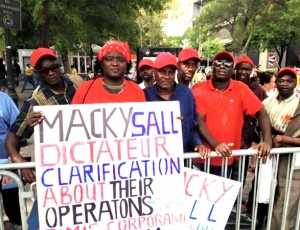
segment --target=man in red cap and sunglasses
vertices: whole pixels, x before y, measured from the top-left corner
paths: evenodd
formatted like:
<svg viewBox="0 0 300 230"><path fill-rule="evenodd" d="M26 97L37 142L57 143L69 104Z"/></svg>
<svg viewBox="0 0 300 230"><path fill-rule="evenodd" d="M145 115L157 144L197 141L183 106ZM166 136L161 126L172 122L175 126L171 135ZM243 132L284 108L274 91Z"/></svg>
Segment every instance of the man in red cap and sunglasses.
<svg viewBox="0 0 300 230"><path fill-rule="evenodd" d="M16 120L11 127L6 139L6 149L10 156L13 163L21 163L26 161L19 153L21 145L21 138L30 138L33 133L33 127L43 120L44 115L40 112L33 112L33 106L42 105L59 105L70 104L77 88L83 81L82 77L71 75L69 76L60 74L60 65L56 56L52 50L48 48L39 48L34 50L30 56L32 66L34 67L34 71L40 81L40 85L36 88L24 103ZM34 171L31 169L22 169L22 180L30 183L36 180ZM33 228L29 222L30 229L36 229L38 226L37 216L34 220ZM36 204L35 202L35 208L37 208Z"/></svg>
<svg viewBox="0 0 300 230"><path fill-rule="evenodd" d="M154 64L152 60L148 59L144 59L139 62L139 73L143 80L143 82L139 84L140 88L143 89L147 87L151 86L155 83L154 74Z"/></svg>
<svg viewBox="0 0 300 230"><path fill-rule="evenodd" d="M272 143L270 121L266 111L258 98L251 91L248 86L241 82L230 79L233 73L234 57L228 52L224 51L215 55L213 65L213 78L205 82L198 83L192 90L196 101L197 116L199 125L199 132L205 141L204 143L209 149L216 151L221 157L228 157L228 162L227 175L224 177L229 177L231 170L231 165L233 161L232 150L240 149L243 120L243 115L245 114L257 117L260 126L262 130L264 141L258 144L257 150L260 157L265 157L269 155ZM222 159L219 157L210 159L211 166L210 173L221 176L222 168ZM196 158L193 162L193 168L204 171L204 161Z"/></svg>

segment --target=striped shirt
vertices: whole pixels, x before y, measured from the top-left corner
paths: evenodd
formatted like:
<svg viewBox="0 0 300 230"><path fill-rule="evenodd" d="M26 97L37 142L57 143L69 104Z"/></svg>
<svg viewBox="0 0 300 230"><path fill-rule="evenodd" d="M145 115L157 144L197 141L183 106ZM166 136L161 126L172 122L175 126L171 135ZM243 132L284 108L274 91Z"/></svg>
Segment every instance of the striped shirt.
<svg viewBox="0 0 300 230"><path fill-rule="evenodd" d="M263 103L268 114L271 122L272 128L274 128L276 131L284 133L286 130L290 121L294 114L299 102L299 99L294 95L293 95L287 99L282 101L279 104L278 101L277 96L270 97L264 100Z"/></svg>
<svg viewBox="0 0 300 230"><path fill-rule="evenodd" d="M50 89L46 84L41 83L41 85L36 88L29 97L24 103L18 116L16 120L10 128L10 132L14 133L18 136L25 138L29 138L33 133L33 128L28 126L26 117L29 113L33 111L33 106L44 105L61 105L70 104L72 99L75 94L77 88L83 81L80 76L72 75L64 75L62 76L65 86L65 90L63 95L55 91Z"/></svg>

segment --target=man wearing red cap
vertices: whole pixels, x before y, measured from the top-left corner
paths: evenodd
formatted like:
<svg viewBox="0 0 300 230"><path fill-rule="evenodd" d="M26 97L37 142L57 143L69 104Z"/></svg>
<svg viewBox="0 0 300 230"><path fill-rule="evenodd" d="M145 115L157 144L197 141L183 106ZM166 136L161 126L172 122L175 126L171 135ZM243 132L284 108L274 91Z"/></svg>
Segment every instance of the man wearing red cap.
<svg viewBox="0 0 300 230"><path fill-rule="evenodd" d="M83 83L78 89L72 101L72 104L86 104L97 103L120 102L140 102L145 101L145 97L142 89L135 83L133 81L127 80L124 77L126 72L129 72L131 65L131 59L130 50L128 44L120 41L110 41L103 46L99 51L98 56L98 60L100 63L101 72L103 76L87 82Z"/></svg>
<svg viewBox="0 0 300 230"><path fill-rule="evenodd" d="M262 104L259 100L244 83L230 79L233 72L234 58L230 53L223 51L214 56L213 65L213 78L205 82L198 83L196 87L192 90L195 98L198 117L199 128L199 132L205 141L205 145L211 149L216 151L220 156L228 157L228 163L227 178L230 174L231 170L231 165L233 161L232 154L232 150L240 149L243 120L243 115L245 114L257 117L263 133L264 141L258 144L257 150L260 157L265 157L269 155L272 143L270 122L267 114ZM217 175L221 175L222 159L218 157L210 159L211 167L210 173ZM203 171L204 167L204 162L197 158L193 163L194 168Z"/></svg>
<svg viewBox="0 0 300 230"><path fill-rule="evenodd" d="M191 48L187 48L181 50L178 56L178 67L179 67L177 75L177 79L179 84L182 84L187 86L191 88L192 84L193 84L192 80L197 69L198 65L198 63L202 61L201 60L198 53L195 49Z"/></svg>
<svg viewBox="0 0 300 230"><path fill-rule="evenodd" d="M34 71L41 83L24 103L21 109L21 111L16 120L11 127L6 139L6 149L10 156L13 163L27 162L19 153L21 144L21 138L29 138L33 133L33 126L37 125L45 116L40 112L33 112L33 106L42 105L57 105L70 104L76 90L81 83L83 83L83 79L78 76L72 76L62 75L60 71L60 64L59 64L56 56L52 50L48 48L39 48L34 50L30 56L32 66L34 67ZM35 181L35 174L33 170L29 169L24 169L22 172L22 179L26 182L30 183ZM38 225L38 217L34 217L34 227L32 228L31 223L29 223L30 229L37 229ZM33 207L37 208L36 202Z"/></svg>
<svg viewBox="0 0 300 230"><path fill-rule="evenodd" d="M148 59L144 59L139 62L139 73L143 80L143 82L139 84L140 88L143 89L152 85L155 83L154 74L154 64L152 60Z"/></svg>
<svg viewBox="0 0 300 230"><path fill-rule="evenodd" d="M258 83L251 81L250 77L254 64L252 60L246 55L241 56L236 62L236 64L235 68L236 72L235 76L237 81L240 81L246 84L254 94L258 97L260 101L262 101L267 98L266 92L265 91ZM242 136L241 149L246 149L250 148L253 142L257 143L261 140L254 139L256 136L253 124L256 124L256 118L252 116L249 116L245 115L244 118L244 123L243 127Z"/></svg>
<svg viewBox="0 0 300 230"><path fill-rule="evenodd" d="M203 145L197 130L198 125L196 119L195 101L191 92L188 87L182 85L175 82L175 73L178 68L177 64L176 57L170 53L160 53L156 58L154 65L154 72L156 84L146 88L144 90L147 101L180 101L180 115L183 122L182 126L183 142L183 148L184 152L198 151L201 158L206 158L210 151Z"/></svg>
<svg viewBox="0 0 300 230"><path fill-rule="evenodd" d="M297 74L295 70L291 68L283 68L278 72L276 80L276 85L278 92L278 96L270 97L263 101L263 102L271 121L274 147L300 147L300 103L298 98L293 94L297 83ZM287 230L290 229L290 225L294 214L297 210L300 194L300 170L291 170L287 171L288 168L291 169L293 163L289 159L289 154L281 154L279 159L278 168L278 190L276 202L273 210L271 230L276 230L281 227L282 219L286 219L286 223L283 229ZM287 215L283 218L283 210L286 194L286 179L289 178L292 172L292 177L291 186L287 211ZM292 158L294 154L292 152L291 157Z"/></svg>
<svg viewBox="0 0 300 230"><path fill-rule="evenodd" d="M250 76L254 67L254 63L247 55L243 55L236 61L235 68L236 73L235 74L236 80L245 83L249 88L257 97L261 101L267 98L265 90L255 81L251 81ZM248 149L252 147L254 143L260 143L260 136L257 135L257 120L254 116L244 115L244 123L242 131L241 149ZM252 215L252 208L254 195L253 190L254 192L254 188L255 178L252 183L253 185L251 190L249 194L249 198L247 204L247 210L248 214ZM266 208L264 207L267 205L259 204L258 209L258 213L261 213L262 215L258 215L258 226L262 225ZM249 156L246 156L245 159L244 183L245 183L247 174L248 166L250 171L254 172L255 163L249 167ZM239 164L238 159L240 158L237 157L233 164L233 168L232 179L238 180L238 170ZM255 162L256 160L255 156L252 157L252 162Z"/></svg>

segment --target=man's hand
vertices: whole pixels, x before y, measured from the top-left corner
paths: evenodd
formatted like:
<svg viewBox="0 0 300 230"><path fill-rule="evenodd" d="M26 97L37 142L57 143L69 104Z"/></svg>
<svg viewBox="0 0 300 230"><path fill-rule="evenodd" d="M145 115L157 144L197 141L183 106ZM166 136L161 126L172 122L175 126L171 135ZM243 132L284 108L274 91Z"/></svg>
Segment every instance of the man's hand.
<svg viewBox="0 0 300 230"><path fill-rule="evenodd" d="M27 116L27 120L28 126L33 127L39 124L45 117L43 113L39 111L40 112L34 112L36 111L29 113Z"/></svg>
<svg viewBox="0 0 300 230"><path fill-rule="evenodd" d="M270 143L264 142L260 142L257 146L256 148L258 157L261 158L267 158L269 156L272 146Z"/></svg>
<svg viewBox="0 0 300 230"><path fill-rule="evenodd" d="M214 148L217 154L224 157L230 157L232 156L232 152L230 148L230 146L233 146L233 143L228 144L224 143L221 143L219 144Z"/></svg>
<svg viewBox="0 0 300 230"><path fill-rule="evenodd" d="M273 137L273 146L275 147L279 147L282 141L282 135L277 135Z"/></svg>
<svg viewBox="0 0 300 230"><path fill-rule="evenodd" d="M36 181L35 171L32 169L25 169L21 170L21 172L23 181L28 182L26 183L31 183Z"/></svg>
<svg viewBox="0 0 300 230"><path fill-rule="evenodd" d="M197 145L194 149L194 150L199 152L199 155L201 159L205 159L210 155L211 151L211 150L206 147L205 145L201 144L202 145Z"/></svg>

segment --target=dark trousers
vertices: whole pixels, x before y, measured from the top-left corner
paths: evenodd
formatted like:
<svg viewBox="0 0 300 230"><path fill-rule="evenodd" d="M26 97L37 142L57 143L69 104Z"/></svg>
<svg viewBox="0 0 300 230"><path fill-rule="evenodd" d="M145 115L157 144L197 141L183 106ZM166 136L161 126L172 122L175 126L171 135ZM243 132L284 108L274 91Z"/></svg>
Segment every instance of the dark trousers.
<svg viewBox="0 0 300 230"><path fill-rule="evenodd" d="M3 201L4 209L6 214L9 219L10 223L20 225L22 225L21 220L20 208L19 199L18 188L4 189L3 191L1 187L0 193L1 191ZM1 182L1 186L2 188L2 184Z"/></svg>
<svg viewBox="0 0 300 230"><path fill-rule="evenodd" d="M210 174L218 176L222 176L222 167L220 166L213 166L211 165L209 169L209 174ZM204 164L197 163L193 163L193 169L200 171L205 172L205 169ZM231 171L233 166L229 165L227 167L227 173L226 178L230 178Z"/></svg>

